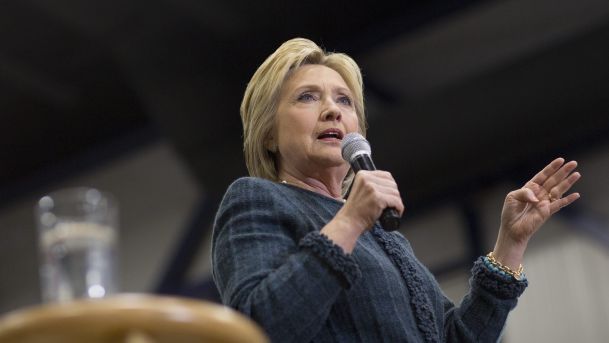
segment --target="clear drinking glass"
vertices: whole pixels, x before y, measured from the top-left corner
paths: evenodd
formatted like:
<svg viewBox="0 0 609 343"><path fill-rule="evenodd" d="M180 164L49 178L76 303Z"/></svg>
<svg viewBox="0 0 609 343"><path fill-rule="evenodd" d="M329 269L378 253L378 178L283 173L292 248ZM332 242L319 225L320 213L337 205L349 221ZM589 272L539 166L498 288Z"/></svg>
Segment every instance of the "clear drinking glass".
<svg viewBox="0 0 609 343"><path fill-rule="evenodd" d="M39 243L41 258L40 270L42 298L44 302L63 302L78 298L100 298L116 292L116 247L118 224L118 212L117 203L111 195L92 188L71 188L57 191L44 196L38 201L36 212L39 234Z"/></svg>

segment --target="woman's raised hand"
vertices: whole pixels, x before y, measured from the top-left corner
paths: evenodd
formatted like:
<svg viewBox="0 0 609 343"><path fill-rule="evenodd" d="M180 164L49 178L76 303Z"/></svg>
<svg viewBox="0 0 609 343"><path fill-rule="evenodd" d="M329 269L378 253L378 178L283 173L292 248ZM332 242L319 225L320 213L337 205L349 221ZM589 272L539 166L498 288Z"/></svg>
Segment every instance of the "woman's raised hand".
<svg viewBox="0 0 609 343"><path fill-rule="evenodd" d="M579 193L574 193L564 196L565 194L582 175L578 172L573 172L577 166L576 160L565 163L564 158L557 158L537 174L520 189L508 193L505 200L501 217L501 225L498 239L494 253L497 258L512 266L516 266L519 264L527 244L532 235L540 228L543 223L562 208L569 205L580 197Z"/></svg>

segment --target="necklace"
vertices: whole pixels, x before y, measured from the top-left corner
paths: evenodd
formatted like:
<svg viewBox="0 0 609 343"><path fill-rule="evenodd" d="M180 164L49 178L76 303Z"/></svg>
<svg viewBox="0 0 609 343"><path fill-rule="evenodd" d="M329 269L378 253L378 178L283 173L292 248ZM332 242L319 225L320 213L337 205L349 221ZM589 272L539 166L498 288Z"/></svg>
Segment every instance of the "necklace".
<svg viewBox="0 0 609 343"><path fill-rule="evenodd" d="M281 180L280 183L288 185L291 185L296 187L303 188L293 183L288 182L285 180ZM346 202L346 199L343 198L339 199L335 199L337 198L329 197L336 200L341 201L344 203Z"/></svg>

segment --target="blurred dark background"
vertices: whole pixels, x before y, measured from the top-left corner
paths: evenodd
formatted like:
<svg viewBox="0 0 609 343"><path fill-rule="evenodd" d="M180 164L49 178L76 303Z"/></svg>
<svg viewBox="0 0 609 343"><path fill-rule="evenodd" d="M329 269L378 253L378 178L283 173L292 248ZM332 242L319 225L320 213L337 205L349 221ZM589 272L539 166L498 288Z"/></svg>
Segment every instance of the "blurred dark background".
<svg viewBox="0 0 609 343"><path fill-rule="evenodd" d="M84 172L92 171L153 144L167 144L198 189L195 204L171 243L157 280L150 290L215 298L208 276L194 285L185 285L184 278L206 235L222 192L233 179L246 174L241 151L241 126L238 110L245 86L258 65L284 41L297 36L310 38L328 50L349 53L361 66L364 77L371 141L376 165L393 173L404 196L412 218L448 203L456 204L466 223L463 235L467 248L464 258L444 263L433 271L441 274L467 264L486 247L480 237L478 215L471 205L481 190L505 181L519 184L554 157L585 154L609 143L609 4L606 0L464 1L355 2L349 1L320 1L298 2L165 0L147 1L53 1L27 0L0 2L0 209L36 196ZM17 229L0 227L2 233Z"/></svg>
<svg viewBox="0 0 609 343"><path fill-rule="evenodd" d="M331 51L347 52L359 62L365 76L371 140L378 164L394 173L416 207L453 190L498 177L507 170L531 161L538 165L566 150L583 149L609 137L609 4L605 1L427 1L362 3L343 1L282 2L206 1L187 0L142 2L56 1L4 1L0 8L0 97L2 113L0 189L4 202L23 192L22 186L47 180L46 172L80 155L112 146L118 154L133 144L114 144L133 135L140 141L160 136L169 140L204 187L220 193L234 177L245 173L240 153L241 131L238 109L244 88L257 66L283 41L296 36L309 37Z"/></svg>

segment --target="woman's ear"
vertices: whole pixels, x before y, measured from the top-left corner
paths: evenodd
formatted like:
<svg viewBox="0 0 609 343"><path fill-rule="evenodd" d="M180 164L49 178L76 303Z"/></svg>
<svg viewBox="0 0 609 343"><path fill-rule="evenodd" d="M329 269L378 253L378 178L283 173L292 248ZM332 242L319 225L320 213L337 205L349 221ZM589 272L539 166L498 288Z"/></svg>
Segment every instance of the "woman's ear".
<svg viewBox="0 0 609 343"><path fill-rule="evenodd" d="M277 144L274 138L275 137L269 136L271 137L268 137L265 143L265 147L268 151L272 153L276 153L278 149Z"/></svg>

